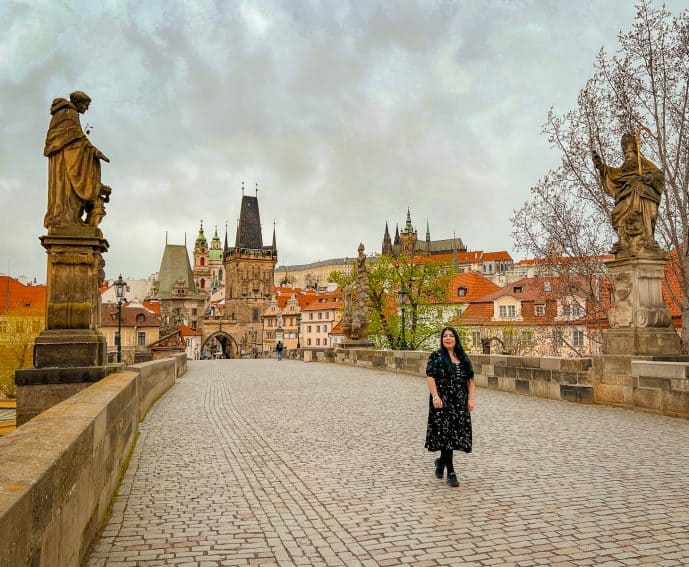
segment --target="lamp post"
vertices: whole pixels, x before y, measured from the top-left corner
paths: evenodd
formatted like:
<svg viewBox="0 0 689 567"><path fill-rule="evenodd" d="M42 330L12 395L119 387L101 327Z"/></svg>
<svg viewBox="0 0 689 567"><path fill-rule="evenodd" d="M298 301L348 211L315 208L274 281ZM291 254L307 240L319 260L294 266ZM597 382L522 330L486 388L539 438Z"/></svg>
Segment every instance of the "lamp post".
<svg viewBox="0 0 689 567"><path fill-rule="evenodd" d="M300 329L301 317L301 313L296 314L297 328L297 349L301 348L300 341Z"/></svg>
<svg viewBox="0 0 689 567"><path fill-rule="evenodd" d="M398 293L398 301L400 306L401 312L401 338L399 342L399 350L408 350L409 346L406 340L405 331L405 308L408 303L409 299L408 294L405 287L401 287Z"/></svg>
<svg viewBox="0 0 689 567"><path fill-rule="evenodd" d="M122 312L122 305L124 301L126 286L127 288L126 282L122 278L121 273L114 284L118 306L118 322L117 345L117 362L121 363L122 359L121 354L121 334Z"/></svg>

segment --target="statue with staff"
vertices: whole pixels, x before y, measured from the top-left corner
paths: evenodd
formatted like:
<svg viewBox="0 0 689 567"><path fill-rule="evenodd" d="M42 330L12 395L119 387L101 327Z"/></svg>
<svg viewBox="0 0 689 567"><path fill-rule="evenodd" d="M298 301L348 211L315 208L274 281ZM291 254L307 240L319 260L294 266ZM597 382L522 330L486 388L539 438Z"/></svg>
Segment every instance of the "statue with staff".
<svg viewBox="0 0 689 567"><path fill-rule="evenodd" d="M616 201L611 214L612 225L620 239L614 245L612 251L618 258L629 257L651 257L662 256L663 252L654 237L657 216L662 194L664 190L664 173L653 163L642 155L640 149L640 130L635 133L626 133L622 136L621 143L624 161L619 168L606 165L597 152L593 151L593 162L599 172L604 190Z"/></svg>
<svg viewBox="0 0 689 567"><path fill-rule="evenodd" d="M53 100L50 111L51 119L46 137L44 152L49 161L48 184L48 205L44 220L44 225L50 233L72 233L82 227L91 227L100 233L98 227L105 213L104 203L108 202L111 188L101 183L101 172L100 161L110 162L108 158L89 141L80 124L79 114L85 113L91 101L88 95L80 91L71 92L69 99L57 98Z"/></svg>

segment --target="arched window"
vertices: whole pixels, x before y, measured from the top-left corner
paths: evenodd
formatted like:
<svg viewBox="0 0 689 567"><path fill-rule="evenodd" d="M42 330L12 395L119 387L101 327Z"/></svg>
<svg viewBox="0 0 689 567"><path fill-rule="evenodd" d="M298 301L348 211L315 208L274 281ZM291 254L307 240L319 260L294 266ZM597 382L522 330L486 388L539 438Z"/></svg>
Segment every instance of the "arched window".
<svg viewBox="0 0 689 567"><path fill-rule="evenodd" d="M201 278L203 279L200 279L200 287L201 289L205 289L205 279Z"/></svg>
<svg viewBox="0 0 689 567"><path fill-rule="evenodd" d="M218 277L220 282L224 281L223 280L223 271L221 268L218 272Z"/></svg>
<svg viewBox="0 0 689 567"><path fill-rule="evenodd" d="M205 266L205 257L201 257L200 260L200 264L201 266Z"/></svg>

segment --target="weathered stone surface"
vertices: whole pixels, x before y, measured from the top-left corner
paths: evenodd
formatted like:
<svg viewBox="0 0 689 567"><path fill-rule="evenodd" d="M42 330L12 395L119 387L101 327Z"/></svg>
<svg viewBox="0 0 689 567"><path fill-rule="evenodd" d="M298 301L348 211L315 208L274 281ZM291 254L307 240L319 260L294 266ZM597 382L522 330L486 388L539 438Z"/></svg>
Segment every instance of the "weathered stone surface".
<svg viewBox="0 0 689 567"><path fill-rule="evenodd" d="M592 386L572 384L559 384L559 400L582 403L595 403L594 389Z"/></svg>
<svg viewBox="0 0 689 567"><path fill-rule="evenodd" d="M0 440L0 536L0 566L31 565L36 567L79 566L105 514L127 455L132 445L138 423L151 401L174 384L178 363L167 360L161 363L150 363L144 370L145 378L141 378L141 369L133 365L128 371L111 375L45 411Z"/></svg>
<svg viewBox="0 0 689 567"><path fill-rule="evenodd" d="M632 394L633 388L630 386L624 386L598 383L593 385L596 401L613 405L633 405L633 400Z"/></svg>
<svg viewBox="0 0 689 567"><path fill-rule="evenodd" d="M435 455L422 448L428 393L423 378L343 366L257 360L191 361L189 374L149 413L108 523L88 560L89 567L180 565L411 566L620 566L677 567L689 563L689 495L685 471L689 456L689 422L602 406L558 402L488 390L477 390L474 420L474 452L454 455L461 488L452 489L432 475ZM394 393L394 402L380 404Z"/></svg>

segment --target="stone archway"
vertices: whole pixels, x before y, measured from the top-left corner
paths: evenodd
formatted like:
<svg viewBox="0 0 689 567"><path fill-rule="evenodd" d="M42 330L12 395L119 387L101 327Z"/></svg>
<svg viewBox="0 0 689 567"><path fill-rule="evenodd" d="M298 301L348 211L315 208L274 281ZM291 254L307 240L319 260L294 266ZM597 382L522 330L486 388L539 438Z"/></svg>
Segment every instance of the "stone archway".
<svg viewBox="0 0 689 567"><path fill-rule="evenodd" d="M223 331L216 331L209 336L203 343L201 349L201 355L210 358L222 358L231 359L239 356L240 350L236 340L230 334Z"/></svg>
<svg viewBox="0 0 689 567"><path fill-rule="evenodd" d="M496 336L493 337L481 339L482 350L482 354L491 354L491 343L495 342L499 343L500 347L500 354L509 354L505 350L504 342Z"/></svg>

